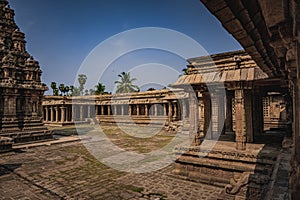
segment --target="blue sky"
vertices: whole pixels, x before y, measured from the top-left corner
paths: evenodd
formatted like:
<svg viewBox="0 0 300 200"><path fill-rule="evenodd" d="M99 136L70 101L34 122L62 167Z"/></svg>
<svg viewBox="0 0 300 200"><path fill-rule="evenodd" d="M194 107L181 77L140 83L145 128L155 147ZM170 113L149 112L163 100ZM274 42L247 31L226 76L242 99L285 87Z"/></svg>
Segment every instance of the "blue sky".
<svg viewBox="0 0 300 200"><path fill-rule="evenodd" d="M15 19L17 24L26 35L27 45L27 51L35 57L40 63L43 73L42 80L49 86L52 81L69 85L73 85L77 75L83 63L94 49L102 43L115 35L128 30L145 27L158 27L176 31L186 35L196 41L210 54L241 49L240 45L223 28L216 18L209 13L199 0L153 0L149 1L143 0L62 0L9 0L11 8L15 10ZM163 79L165 82L161 84L155 79L151 82L156 83L162 87L166 81L176 80L179 72L184 68L186 63L185 59L171 52L148 48L134 51L121 55L109 66L98 80L94 80L86 87L91 87L99 81L104 82L110 92L113 90L113 86L118 74L123 71L129 71L139 66L143 66L145 70L138 70L131 72L135 77L139 74L147 74L147 78L154 77ZM101 65L102 56L98 55L99 61L98 65L103 68ZM141 87L149 87L146 83L139 83ZM174 43L180 48L180 43L174 39ZM165 39L161 39L161 43L165 43ZM174 73L167 70L173 68ZM126 43L122 43L118 45L126 45ZM109 52L114 55L117 52ZM149 72L146 71L153 66ZM148 84L152 80L147 80ZM163 69L159 70L161 66Z"/></svg>

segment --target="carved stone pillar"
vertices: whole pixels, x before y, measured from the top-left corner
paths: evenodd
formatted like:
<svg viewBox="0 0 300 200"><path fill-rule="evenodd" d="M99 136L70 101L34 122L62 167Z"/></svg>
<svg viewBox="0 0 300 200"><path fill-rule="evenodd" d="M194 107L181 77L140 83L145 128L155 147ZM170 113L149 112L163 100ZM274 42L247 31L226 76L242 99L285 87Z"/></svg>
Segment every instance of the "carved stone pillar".
<svg viewBox="0 0 300 200"><path fill-rule="evenodd" d="M108 116L112 115L111 114L111 105L107 105Z"/></svg>
<svg viewBox="0 0 300 200"><path fill-rule="evenodd" d="M121 107L121 115L124 116L124 105L120 105Z"/></svg>
<svg viewBox="0 0 300 200"><path fill-rule="evenodd" d="M199 124L198 115L198 103L197 98L193 92L192 91L189 95L189 99L190 119L190 127L189 134L190 140L193 146L194 145L199 145L200 143L198 133L198 122Z"/></svg>
<svg viewBox="0 0 300 200"><path fill-rule="evenodd" d="M241 89L237 89L236 91L235 89L235 112L236 128L235 132L236 136L236 146L237 150L245 150L246 148L246 132L245 127L246 129L245 111L244 92L245 91Z"/></svg>
<svg viewBox="0 0 300 200"><path fill-rule="evenodd" d="M61 121L62 123L65 122L65 116L66 112L65 114L66 108L67 107L60 107L61 117Z"/></svg>
<svg viewBox="0 0 300 200"><path fill-rule="evenodd" d="M145 104L145 116L149 116L149 109L148 104Z"/></svg>
<svg viewBox="0 0 300 200"><path fill-rule="evenodd" d="M253 100L253 127L254 135L260 135L263 131L264 125L263 108L262 96L260 88L256 88L254 91Z"/></svg>
<svg viewBox="0 0 300 200"><path fill-rule="evenodd" d="M295 152L296 162L299 163L300 163L300 79L296 79L292 82L294 82L294 103L293 108L294 112L293 119L294 117L293 124L293 128L294 132L293 137L293 142L295 145Z"/></svg>
<svg viewBox="0 0 300 200"><path fill-rule="evenodd" d="M211 108L212 114L211 112L212 130L212 139L218 139L218 138L221 134L223 129L225 120L224 107L224 100L222 94L221 96L217 90L216 93L211 94Z"/></svg>
<svg viewBox="0 0 300 200"><path fill-rule="evenodd" d="M154 116L158 116L158 109L157 105L159 104L155 104L153 105L154 107Z"/></svg>
<svg viewBox="0 0 300 200"><path fill-rule="evenodd" d="M172 112L173 114L172 108L172 104L169 100L168 105L168 124L170 125L172 121Z"/></svg>
<svg viewBox="0 0 300 200"><path fill-rule="evenodd" d="M56 115L56 120L54 121L58 122L59 112L58 106L55 107Z"/></svg>
<svg viewBox="0 0 300 200"><path fill-rule="evenodd" d="M225 133L228 134L232 134L233 132L233 123L232 112L232 108L233 92L231 91L227 91L226 98L227 96L226 105L226 114L225 129Z"/></svg>
<svg viewBox="0 0 300 200"><path fill-rule="evenodd" d="M51 106L50 109L50 121L53 122L54 121L53 117L54 118L53 106Z"/></svg>
<svg viewBox="0 0 300 200"><path fill-rule="evenodd" d="M131 116L132 114L132 105L128 104L128 115Z"/></svg>
<svg viewBox="0 0 300 200"><path fill-rule="evenodd" d="M252 143L254 141L253 126L253 91L251 90L246 90L244 91L245 101L245 114L246 132L246 138L247 142Z"/></svg>
<svg viewBox="0 0 300 200"><path fill-rule="evenodd" d="M70 120L69 112L70 114L70 109L69 108L71 107L67 106L66 107L66 121L69 122L70 121L69 118Z"/></svg>
<svg viewBox="0 0 300 200"><path fill-rule="evenodd" d="M82 120L83 122L83 105L80 105L80 118L79 116L81 122Z"/></svg>
<svg viewBox="0 0 300 200"><path fill-rule="evenodd" d="M163 116L166 116L167 114L167 104L165 102L163 105Z"/></svg>
<svg viewBox="0 0 300 200"><path fill-rule="evenodd" d="M182 119L184 123L186 120L187 111L186 106L186 100L184 99L181 101L182 105Z"/></svg>
<svg viewBox="0 0 300 200"><path fill-rule="evenodd" d="M140 114L140 105L137 104L136 107L136 113L138 117Z"/></svg>
<svg viewBox="0 0 300 200"><path fill-rule="evenodd" d="M100 107L101 111L101 115L104 115L104 106L102 104Z"/></svg>
<svg viewBox="0 0 300 200"><path fill-rule="evenodd" d="M99 105L95 105L96 113L96 115L100 115L101 110L100 112L100 106Z"/></svg>
<svg viewBox="0 0 300 200"><path fill-rule="evenodd" d="M112 105L113 111L113 115L116 116L117 114L117 105Z"/></svg>
<svg viewBox="0 0 300 200"><path fill-rule="evenodd" d="M73 104L71 106L72 111L71 116L71 121L74 122L76 118L76 106L77 105Z"/></svg>
<svg viewBox="0 0 300 200"><path fill-rule="evenodd" d="M213 138L212 134L211 125L211 101L209 92L203 92L203 96L204 110L204 133L207 139L211 139Z"/></svg>
<svg viewBox="0 0 300 200"><path fill-rule="evenodd" d="M45 122L48 122L49 120L48 118L49 112L48 108L49 110L48 106L45 106Z"/></svg>
<svg viewBox="0 0 300 200"><path fill-rule="evenodd" d="M204 136L204 105L203 96L201 95L198 99L198 104L199 114L198 119L199 117L199 131L201 136Z"/></svg>
<svg viewBox="0 0 300 200"><path fill-rule="evenodd" d="M87 118L91 118L91 106L89 104L87 107Z"/></svg>
<svg viewBox="0 0 300 200"><path fill-rule="evenodd" d="M174 120L177 120L177 103L175 102L173 102L174 111L174 115L172 116L176 119Z"/></svg>

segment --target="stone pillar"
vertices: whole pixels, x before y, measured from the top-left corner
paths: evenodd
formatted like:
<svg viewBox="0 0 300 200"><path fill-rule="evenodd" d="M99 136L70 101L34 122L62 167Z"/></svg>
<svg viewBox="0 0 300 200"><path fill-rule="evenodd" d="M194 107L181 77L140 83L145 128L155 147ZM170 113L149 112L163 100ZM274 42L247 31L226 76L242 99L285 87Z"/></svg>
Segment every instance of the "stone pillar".
<svg viewBox="0 0 300 200"><path fill-rule="evenodd" d="M203 96L204 110L204 134L205 134L207 139L211 139L213 138L212 133L211 127L212 129L211 122L211 101L209 92L203 92Z"/></svg>
<svg viewBox="0 0 300 200"><path fill-rule="evenodd" d="M196 97L194 92L190 92L189 95L189 99L190 119L190 128L189 132L190 140L193 146L194 145L198 145L200 144L198 132L198 122L199 124L198 117L198 106L197 97Z"/></svg>
<svg viewBox="0 0 300 200"><path fill-rule="evenodd" d="M261 92L261 88L257 88L254 90L253 101L253 129L254 135L261 135L261 134L263 131L264 125L263 108L262 96Z"/></svg>
<svg viewBox="0 0 300 200"><path fill-rule="evenodd" d="M168 124L170 125L172 121L172 112L173 114L172 108L172 104L169 100L168 105Z"/></svg>
<svg viewBox="0 0 300 200"><path fill-rule="evenodd" d="M87 118L91 118L91 106L89 104L87 107Z"/></svg>
<svg viewBox="0 0 300 200"><path fill-rule="evenodd" d="M145 115L148 116L149 116L149 109L148 104L145 104Z"/></svg>
<svg viewBox="0 0 300 200"><path fill-rule="evenodd" d="M251 90L246 90L244 91L245 101L245 113L246 131L246 141L250 143L253 143L254 139L253 128L253 107L253 91Z"/></svg>
<svg viewBox="0 0 300 200"><path fill-rule="evenodd" d="M100 105L100 114L103 115L104 115L104 106L102 105Z"/></svg>
<svg viewBox="0 0 300 200"><path fill-rule="evenodd" d="M152 105L154 106L154 116L158 116L158 111L157 104Z"/></svg>
<svg viewBox="0 0 300 200"><path fill-rule="evenodd" d="M50 109L50 121L53 122L54 121L53 117L54 118L53 106L51 106Z"/></svg>
<svg viewBox="0 0 300 200"><path fill-rule="evenodd" d="M119 105L114 105L112 106L113 108L113 115L116 116L117 114L117 106Z"/></svg>
<svg viewBox="0 0 300 200"><path fill-rule="evenodd" d="M140 105L136 104L136 113L138 117L140 115L140 111L139 106Z"/></svg>
<svg viewBox="0 0 300 200"><path fill-rule="evenodd" d="M236 146L237 150L246 150L246 129L245 131L246 126L245 122L246 124L245 114L246 116L245 109L244 94L244 90L242 89L238 89L236 90L235 91L235 118L236 128L235 132L236 136Z"/></svg>
<svg viewBox="0 0 300 200"><path fill-rule="evenodd" d="M177 117L177 103L175 102L173 102L174 110L174 116L173 116L175 119L176 121Z"/></svg>
<svg viewBox="0 0 300 200"><path fill-rule="evenodd" d="M232 108L233 92L231 91L227 91L226 99L227 97L226 104L226 115L225 128L225 132L226 134L230 134L234 133L233 130L233 123L232 112Z"/></svg>
<svg viewBox="0 0 300 200"><path fill-rule="evenodd" d="M294 82L294 86L293 90L294 95L293 102L293 131L294 129L293 138L293 142L295 146L294 153L297 165L298 164L300 163L300 124L300 79L296 79L292 82Z"/></svg>
<svg viewBox="0 0 300 200"><path fill-rule="evenodd" d="M166 116L167 114L167 104L165 102L163 105L163 115Z"/></svg>
<svg viewBox="0 0 300 200"><path fill-rule="evenodd" d="M70 109L69 108L71 107L67 106L66 107L66 121L69 122L69 121L70 115L69 117Z"/></svg>
<svg viewBox="0 0 300 200"><path fill-rule="evenodd" d="M83 122L83 105L80 105L80 118L79 116L81 122L82 120Z"/></svg>
<svg viewBox="0 0 300 200"><path fill-rule="evenodd" d="M48 106L45 106L45 122L48 122L49 121L48 116L49 113Z"/></svg>
<svg viewBox="0 0 300 200"><path fill-rule="evenodd" d="M211 95L211 108L212 114L211 112L212 128L212 139L218 139L218 138L222 133L224 126L225 119L225 115L224 108L225 108L224 103L224 97L221 92L217 91Z"/></svg>
<svg viewBox="0 0 300 200"><path fill-rule="evenodd" d="M61 117L61 121L62 123L65 122L65 115L66 107L62 107L64 106L60 107Z"/></svg>
<svg viewBox="0 0 300 200"><path fill-rule="evenodd" d="M108 116L112 115L111 114L111 105L107 105Z"/></svg>
<svg viewBox="0 0 300 200"><path fill-rule="evenodd" d="M128 115L131 116L132 114L132 107L129 103L128 105Z"/></svg>
<svg viewBox="0 0 300 200"><path fill-rule="evenodd" d="M186 120L187 111L186 106L186 101L184 98L182 101L182 119L184 123Z"/></svg>
<svg viewBox="0 0 300 200"><path fill-rule="evenodd" d="M199 116L199 131L201 136L203 137L204 135L204 104L203 97L202 94L200 98L198 98L198 102Z"/></svg>
<svg viewBox="0 0 300 200"><path fill-rule="evenodd" d="M124 116L124 105L120 105L121 107L121 115Z"/></svg>
<svg viewBox="0 0 300 200"><path fill-rule="evenodd" d="M77 105L73 104L71 106L72 111L71 116L71 121L74 122L76 118L76 112L75 108L76 110L76 106Z"/></svg>
<svg viewBox="0 0 300 200"><path fill-rule="evenodd" d="M59 114L58 112L59 112L58 106L55 107L56 115L56 120L54 121L58 122L58 118Z"/></svg>
<svg viewBox="0 0 300 200"><path fill-rule="evenodd" d="M8 96L3 96L3 115L6 116L4 117L9 116L9 100ZM26 107L26 104L25 105Z"/></svg>

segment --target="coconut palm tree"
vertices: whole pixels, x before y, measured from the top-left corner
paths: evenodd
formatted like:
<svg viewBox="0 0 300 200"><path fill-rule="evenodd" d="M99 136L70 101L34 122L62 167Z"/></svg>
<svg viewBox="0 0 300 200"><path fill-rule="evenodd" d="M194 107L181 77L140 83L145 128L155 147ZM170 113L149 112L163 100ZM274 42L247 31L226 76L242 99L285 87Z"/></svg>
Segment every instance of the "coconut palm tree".
<svg viewBox="0 0 300 200"><path fill-rule="evenodd" d="M121 80L119 81L115 81L115 84L118 84L117 87L116 93L127 93L139 91L139 87L137 85L133 85L133 81L137 80L135 79L137 78L131 78L130 76L130 72L122 72L122 73L117 76L119 76Z"/></svg>
<svg viewBox="0 0 300 200"><path fill-rule="evenodd" d="M79 74L78 77L79 89L78 87L79 90L81 95L83 95L84 88L85 82L86 84L87 76L84 74Z"/></svg>
<svg viewBox="0 0 300 200"><path fill-rule="evenodd" d="M64 88L64 92L68 95L66 96L70 95L68 94L70 90L70 86L65 86Z"/></svg>
<svg viewBox="0 0 300 200"><path fill-rule="evenodd" d="M96 88L95 93L97 95L103 94L105 91L105 85L101 84L103 83L99 83L94 87Z"/></svg>
<svg viewBox="0 0 300 200"><path fill-rule="evenodd" d="M60 84L58 88L61 93L62 96L65 92L65 88L64 84Z"/></svg>
<svg viewBox="0 0 300 200"><path fill-rule="evenodd" d="M58 91L56 82L51 82L51 87L53 91L53 96L58 96Z"/></svg>

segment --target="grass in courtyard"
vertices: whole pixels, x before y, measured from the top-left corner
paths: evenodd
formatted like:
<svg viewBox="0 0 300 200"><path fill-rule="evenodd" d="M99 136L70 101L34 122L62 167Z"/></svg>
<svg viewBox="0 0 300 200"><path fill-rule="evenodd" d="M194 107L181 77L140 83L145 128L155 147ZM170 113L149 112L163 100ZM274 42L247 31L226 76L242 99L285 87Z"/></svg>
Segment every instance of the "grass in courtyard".
<svg viewBox="0 0 300 200"><path fill-rule="evenodd" d="M170 143L170 141L176 136L173 134L168 132L161 127L147 126L129 125L101 125L101 130L112 143L123 149L140 153L147 153L156 150L160 149L166 145ZM61 136L78 135L77 130L79 130L80 134L85 133L88 135L92 136L95 134L99 134L99 132L96 132L93 126L89 125L82 125L75 128L75 126L59 127L52 128L54 134Z"/></svg>
<svg viewBox="0 0 300 200"><path fill-rule="evenodd" d="M100 126L106 136L110 139L111 142L123 149L128 150L134 151L140 153L147 153L161 148L170 143L170 141L174 138L174 134L169 133L163 129L160 128L150 127L128 126Z"/></svg>

